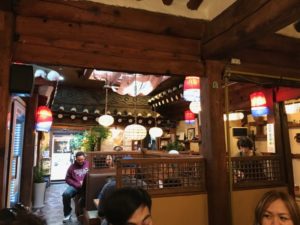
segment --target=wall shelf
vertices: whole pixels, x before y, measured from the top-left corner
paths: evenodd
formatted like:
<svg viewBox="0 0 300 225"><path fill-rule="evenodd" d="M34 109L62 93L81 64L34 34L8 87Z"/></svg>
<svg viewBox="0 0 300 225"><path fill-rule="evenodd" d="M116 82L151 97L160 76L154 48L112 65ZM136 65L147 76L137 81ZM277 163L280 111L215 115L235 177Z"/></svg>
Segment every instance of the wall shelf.
<svg viewBox="0 0 300 225"><path fill-rule="evenodd" d="M297 123L289 122L288 125L289 128L300 128L300 123Z"/></svg>

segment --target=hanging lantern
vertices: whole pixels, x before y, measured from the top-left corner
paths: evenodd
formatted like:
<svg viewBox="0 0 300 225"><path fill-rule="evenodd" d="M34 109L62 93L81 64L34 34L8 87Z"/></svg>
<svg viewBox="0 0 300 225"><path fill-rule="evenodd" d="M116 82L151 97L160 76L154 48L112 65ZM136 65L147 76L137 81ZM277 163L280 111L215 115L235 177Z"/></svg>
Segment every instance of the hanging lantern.
<svg viewBox="0 0 300 225"><path fill-rule="evenodd" d="M147 133L147 131L145 127L141 125L134 123L136 124L132 124L125 127L124 132L124 137L129 140L141 140L145 138Z"/></svg>
<svg viewBox="0 0 300 225"><path fill-rule="evenodd" d="M267 105L265 96L263 92L255 92L250 95L251 105L251 112L254 117L257 117L267 115L269 111Z"/></svg>
<svg viewBox="0 0 300 225"><path fill-rule="evenodd" d="M161 137L163 134L163 130L159 127L153 127L149 129L149 133L152 138L154 138Z"/></svg>
<svg viewBox="0 0 300 225"><path fill-rule="evenodd" d="M40 131L49 132L52 124L53 119L52 117L52 113L50 109L46 106L40 106L36 111L36 131Z"/></svg>
<svg viewBox="0 0 300 225"><path fill-rule="evenodd" d="M229 113L228 115L229 121L233 121L242 120L244 118L244 114L241 112L236 112L234 113ZM227 117L225 113L223 116L224 121L228 120L227 119Z"/></svg>
<svg viewBox="0 0 300 225"><path fill-rule="evenodd" d="M194 124L195 120L195 116L193 112L189 110L187 110L184 112L185 118L185 123L188 124Z"/></svg>
<svg viewBox="0 0 300 225"><path fill-rule="evenodd" d="M114 118L110 115L108 113L107 108L108 96L108 92L109 86L105 85L107 86L104 86L105 90L105 114L99 117L98 119L98 123L103 126L106 127L107 127L113 124L114 122Z"/></svg>
<svg viewBox="0 0 300 225"><path fill-rule="evenodd" d="M291 104L285 105L285 110L287 114L291 114L298 113L300 112L300 103L295 103Z"/></svg>
<svg viewBox="0 0 300 225"><path fill-rule="evenodd" d="M200 78L195 76L187 76L185 79L184 83L183 92L183 96L186 101L200 101Z"/></svg>
<svg viewBox="0 0 300 225"><path fill-rule="evenodd" d="M98 118L98 123L103 126L106 127L108 127L114 123L114 118L110 115L106 114L101 116Z"/></svg>
<svg viewBox="0 0 300 225"><path fill-rule="evenodd" d="M194 101L190 103L189 108L194 114L198 114L201 110L201 105L199 101Z"/></svg>

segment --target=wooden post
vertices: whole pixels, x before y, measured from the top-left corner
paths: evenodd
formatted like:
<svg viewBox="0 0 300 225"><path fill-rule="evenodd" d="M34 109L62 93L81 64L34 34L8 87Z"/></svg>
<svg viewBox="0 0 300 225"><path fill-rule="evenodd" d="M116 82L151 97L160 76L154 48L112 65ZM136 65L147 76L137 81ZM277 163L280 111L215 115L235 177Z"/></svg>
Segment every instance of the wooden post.
<svg viewBox="0 0 300 225"><path fill-rule="evenodd" d="M274 104L274 109L275 127L274 125L275 133L275 137L276 153L280 155L283 160L284 164L282 168L285 174L287 185L288 183L288 190L291 195L294 196L294 183L293 174L292 159L290 143L288 125L288 121L287 116L285 112L284 106L284 102L282 102Z"/></svg>
<svg viewBox="0 0 300 225"><path fill-rule="evenodd" d="M0 208L5 207L5 199L7 184L7 179L8 147L8 136L7 117L9 110L9 90L8 86L9 82L9 70L11 61L12 51L13 22L13 16L11 13L0 11L0 73L0 99L1 97L0 104L0 163Z"/></svg>
<svg viewBox="0 0 300 225"><path fill-rule="evenodd" d="M201 104L202 108L201 117L202 139L202 151L207 163L207 176L208 210L209 225L231 225L231 209L229 188L227 170L225 140L224 123L223 119L224 107L224 90L221 86L222 78L222 74L225 66L220 62L212 61L207 61L206 66L206 77L201 77Z"/></svg>
<svg viewBox="0 0 300 225"><path fill-rule="evenodd" d="M38 103L38 94L35 92L32 97L27 99L26 104L27 104L26 111L26 115L24 143L23 153L22 160L22 173L21 182L20 197L20 201L25 205L31 207L32 198L33 180L33 168L34 164L35 144L35 137L36 139L35 130L35 111L37 107Z"/></svg>

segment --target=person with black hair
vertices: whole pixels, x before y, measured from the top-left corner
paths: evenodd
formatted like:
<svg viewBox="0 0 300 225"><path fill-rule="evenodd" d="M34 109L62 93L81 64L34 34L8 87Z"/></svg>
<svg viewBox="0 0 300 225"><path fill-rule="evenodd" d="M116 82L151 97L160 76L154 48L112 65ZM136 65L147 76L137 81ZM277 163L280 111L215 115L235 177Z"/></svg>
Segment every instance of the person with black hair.
<svg viewBox="0 0 300 225"><path fill-rule="evenodd" d="M88 163L86 160L84 152L80 151L76 153L75 158L75 162L68 168L66 176L66 182L68 185L67 189L66 189L62 195L63 204L64 216L63 222L65 222L71 219L71 210L72 212L71 203L71 199L81 192L83 191L84 187L83 183L89 167Z"/></svg>
<svg viewBox="0 0 300 225"><path fill-rule="evenodd" d="M253 142L249 137L245 136L240 138L239 138L237 142L237 145L239 152L236 156L241 156L239 157L246 156L252 156L261 155L261 153L257 152L256 151L253 147L254 147L254 143Z"/></svg>
<svg viewBox="0 0 300 225"><path fill-rule="evenodd" d="M254 181L267 179L265 174L264 169L262 162L258 159L242 159L237 161L233 161L234 175L234 182L237 183L241 181ZM259 156L263 155L259 152L255 151L253 142L249 137L245 136L240 138L239 138L237 142L237 146L239 150L239 154L233 155L236 157L248 157Z"/></svg>
<svg viewBox="0 0 300 225"><path fill-rule="evenodd" d="M150 196L147 191L141 188L133 187L125 187L123 188L117 189L110 194L103 202L104 215L109 225L151 225L153 224L151 215L151 211L152 201Z"/></svg>
<svg viewBox="0 0 300 225"><path fill-rule="evenodd" d="M30 212L22 205L19 204L12 208L5 208L0 210L0 225L47 225L46 220L43 218Z"/></svg>
<svg viewBox="0 0 300 225"><path fill-rule="evenodd" d="M124 187L142 187L146 188L147 187L147 183L143 180L141 175L136 173L138 169L136 165L137 164L129 163L127 164L123 164L123 168L125 169L121 179L122 185ZM98 213L99 217L103 217L104 215L103 203L107 197L108 196L113 192L115 191L116 187L116 179L113 177L111 177L102 188L98 196L99 203L98 206ZM123 159L129 160L133 158L130 156L125 156L124 155ZM105 219L104 220L103 218L102 225L107 225L107 223Z"/></svg>

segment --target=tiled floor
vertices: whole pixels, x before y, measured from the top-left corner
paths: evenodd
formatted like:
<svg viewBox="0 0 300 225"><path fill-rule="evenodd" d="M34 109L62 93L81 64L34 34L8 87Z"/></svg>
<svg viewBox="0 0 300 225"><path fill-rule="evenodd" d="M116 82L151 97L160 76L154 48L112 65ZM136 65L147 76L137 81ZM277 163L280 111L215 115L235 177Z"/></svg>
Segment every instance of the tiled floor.
<svg viewBox="0 0 300 225"><path fill-rule="evenodd" d="M63 215L62 193L63 193L66 187L66 184L62 183L64 184L52 184L48 187L46 191L46 195L45 206L36 212L36 213L41 215L47 220L47 224L50 225L63 225L61 224L70 225L79 225L82 224L78 221L74 212L74 203L72 200L72 209L73 207L71 221L64 223L62 221L64 216Z"/></svg>

